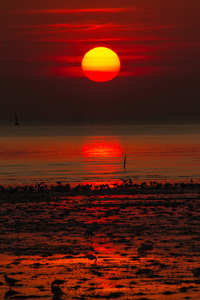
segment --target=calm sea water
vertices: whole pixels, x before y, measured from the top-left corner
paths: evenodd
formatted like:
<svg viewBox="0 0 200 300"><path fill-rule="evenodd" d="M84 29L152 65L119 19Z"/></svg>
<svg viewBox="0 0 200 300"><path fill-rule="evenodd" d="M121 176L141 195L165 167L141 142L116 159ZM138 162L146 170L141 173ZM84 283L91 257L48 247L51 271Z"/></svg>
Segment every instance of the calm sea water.
<svg viewBox="0 0 200 300"><path fill-rule="evenodd" d="M166 181L171 180L186 181L192 179L199 182L200 176L200 124L179 124L157 123L158 124L110 123L92 124L81 122L72 124L58 123L48 123L44 124L36 122L31 124L25 122L16 127L12 124L4 123L0 123L0 184L4 185L13 184L28 184L43 181L47 183L55 183L59 181L73 184L90 182L94 183L111 182L116 182L126 178L132 178L135 182L144 181ZM125 154L127 158L126 163L126 168L124 168L124 160Z"/></svg>

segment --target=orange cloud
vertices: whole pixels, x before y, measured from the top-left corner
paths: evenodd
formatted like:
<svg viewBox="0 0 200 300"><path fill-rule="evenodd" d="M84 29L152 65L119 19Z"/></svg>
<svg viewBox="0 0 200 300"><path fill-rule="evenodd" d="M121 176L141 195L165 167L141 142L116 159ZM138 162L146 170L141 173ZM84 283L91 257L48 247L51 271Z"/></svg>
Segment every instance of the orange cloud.
<svg viewBox="0 0 200 300"><path fill-rule="evenodd" d="M26 29L48 29L48 31L49 33L51 29L54 30L56 29L56 32L62 32L78 30L78 31L83 30L95 30L105 28L110 26L110 24L94 24L90 23L86 24L71 24L66 23L62 24L50 24L32 25L23 25L15 26L15 28ZM42 31L41 33L43 33Z"/></svg>

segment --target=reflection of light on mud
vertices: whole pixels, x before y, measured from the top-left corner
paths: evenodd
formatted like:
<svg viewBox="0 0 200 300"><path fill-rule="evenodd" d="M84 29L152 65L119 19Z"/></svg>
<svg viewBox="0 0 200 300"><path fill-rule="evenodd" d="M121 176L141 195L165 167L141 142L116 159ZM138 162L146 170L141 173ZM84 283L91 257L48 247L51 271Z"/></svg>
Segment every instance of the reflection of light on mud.
<svg viewBox="0 0 200 300"><path fill-rule="evenodd" d="M94 250L99 252L100 253L102 254L100 255L110 253L114 253L116 249L114 247L112 244L107 243L106 246L101 245L101 246L98 244L96 244L96 245L94 249Z"/></svg>
<svg viewBox="0 0 200 300"><path fill-rule="evenodd" d="M118 181L116 180L115 182L111 181L113 182L105 181L91 181L89 182L92 186L91 189L100 190L108 188L112 188L118 185L121 185L122 183L122 181ZM83 187L84 186L88 184L88 181L86 182L82 182ZM104 195L103 197L105 197Z"/></svg>
<svg viewBox="0 0 200 300"><path fill-rule="evenodd" d="M102 280L102 278L98 278L97 283L98 288L103 290L105 292L103 293L104 295L106 291L110 291L111 290L113 291L114 286L114 282L110 281L109 282L109 277L106 278L105 276Z"/></svg>
<svg viewBox="0 0 200 300"><path fill-rule="evenodd" d="M52 299L51 282L56 279L67 280L61 287L64 293L62 300L73 299L86 295L93 299L103 298L108 299L134 299L139 298L142 292L145 298L164 299L168 292L174 293L172 298L177 300L186 295L192 299L199 299L198 283L193 274L193 269L199 267L199 189L192 194L192 190L188 189L176 194L176 191L168 193L161 189L154 193L154 191L142 189L140 193L132 195L122 195L86 197L46 196L32 194L27 202L27 196L11 194L9 203L3 196L1 207L2 229L0 234L2 251L11 255L0 254L1 275L0 280L3 284L0 290L0 299L4 299L9 287L4 283L3 273L20 280L23 285L12 288L21 294L18 295L30 299L30 295L36 295L43 299ZM85 238L84 233L89 223L98 223L98 229L92 237ZM15 219L25 220L18 240L14 229ZM149 251L138 251L142 244L153 243L153 249ZM97 262L86 258L86 253L91 253L97 257ZM187 294L183 294L179 289L194 285L194 289L188 288ZM116 294L109 295L109 293L119 293L123 291L124 295L120 297Z"/></svg>

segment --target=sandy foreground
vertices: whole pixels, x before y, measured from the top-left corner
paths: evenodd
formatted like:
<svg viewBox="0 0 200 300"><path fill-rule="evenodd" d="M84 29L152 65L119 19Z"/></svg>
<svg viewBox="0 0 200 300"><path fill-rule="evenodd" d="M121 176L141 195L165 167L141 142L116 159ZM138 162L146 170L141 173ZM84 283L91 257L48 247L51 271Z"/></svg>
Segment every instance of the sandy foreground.
<svg viewBox="0 0 200 300"><path fill-rule="evenodd" d="M1 212L0 219L1 228L0 235L1 240L0 257L0 299L144 299L200 299L200 189L187 188L182 190L150 190L118 193L114 195L110 193L102 195L94 194L70 195L66 193L0 193ZM20 280L10 288L4 279L4 275ZM51 284L55 279L66 280L60 286Z"/></svg>

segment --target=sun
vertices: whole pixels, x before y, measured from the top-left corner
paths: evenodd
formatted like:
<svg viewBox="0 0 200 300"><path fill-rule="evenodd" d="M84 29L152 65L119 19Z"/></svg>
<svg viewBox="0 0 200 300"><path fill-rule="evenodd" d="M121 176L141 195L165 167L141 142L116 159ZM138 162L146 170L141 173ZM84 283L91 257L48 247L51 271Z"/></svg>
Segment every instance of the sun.
<svg viewBox="0 0 200 300"><path fill-rule="evenodd" d="M116 77L119 72L121 64L118 55L112 50L108 48L104 47L95 47L87 52L84 56L82 60L82 68L84 75L90 79L90 80L98 82L105 82L111 80Z"/></svg>

